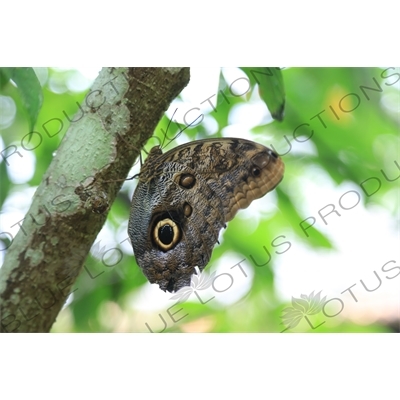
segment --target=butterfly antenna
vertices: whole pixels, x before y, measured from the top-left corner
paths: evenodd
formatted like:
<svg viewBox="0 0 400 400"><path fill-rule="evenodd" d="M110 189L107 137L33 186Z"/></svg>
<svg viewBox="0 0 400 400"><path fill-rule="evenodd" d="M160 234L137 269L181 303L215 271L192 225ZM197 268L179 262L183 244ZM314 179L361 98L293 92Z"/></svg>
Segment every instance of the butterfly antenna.
<svg viewBox="0 0 400 400"><path fill-rule="evenodd" d="M174 138L167 144L164 146L165 141L167 137L168 130L171 124L173 118L178 109L179 108L176 108L172 116L169 120L166 131L164 137L163 142L161 144L161 149L163 149L169 145Z"/></svg>
<svg viewBox="0 0 400 400"><path fill-rule="evenodd" d="M171 139L169 139L169 142L164 146L165 141L167 137L168 130L175 114L178 109L175 109L175 110L171 118L168 123L167 130L165 133L164 139L162 143L161 148L162 149L166 148L171 142L175 140L187 129L191 126L195 124L198 119L202 117L202 115L199 115L196 119L186 126L184 128L180 129L178 133Z"/></svg>

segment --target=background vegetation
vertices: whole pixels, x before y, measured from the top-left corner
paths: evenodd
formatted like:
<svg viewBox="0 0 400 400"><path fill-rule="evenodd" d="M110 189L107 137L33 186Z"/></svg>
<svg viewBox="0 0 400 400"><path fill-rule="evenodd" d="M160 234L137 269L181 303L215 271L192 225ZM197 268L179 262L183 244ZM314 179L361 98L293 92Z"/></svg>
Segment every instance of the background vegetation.
<svg viewBox="0 0 400 400"><path fill-rule="evenodd" d="M253 203L249 210L243 211L227 226L199 285L185 293L186 300L161 291L148 283L135 262L126 232L130 201L135 185L135 181L127 181L111 209L106 223L94 245L73 292L53 328L53 332L282 332L384 332L398 329L398 298L400 277L394 266L399 264L399 149L400 71L393 68L287 68L282 71L285 94L285 108L283 121L274 120L263 100L265 95L248 69L229 68L211 74L209 70L192 70L192 81L171 106L145 149L164 141L165 131L170 139L200 114L204 115L165 149L196 139L227 136L243 137L274 147L282 156L286 166L285 178L276 191ZM8 156L15 145L20 153L0 160L1 197L1 232L11 233L0 235L2 249L12 245L10 234L15 236L33 193L68 127L88 91L91 80L76 70L35 68L42 87L43 103L31 134L36 107L28 107L41 99L26 99L12 82L3 74L0 95L2 154ZM358 302L353 301L347 289L354 284ZM268 104L271 112L279 119L279 105ZM316 295L325 300L334 299L323 309ZM314 218L315 225L304 232ZM132 168L132 174L138 171L138 164ZM392 259L395 263L381 267ZM333 204L340 216L333 211Z"/></svg>

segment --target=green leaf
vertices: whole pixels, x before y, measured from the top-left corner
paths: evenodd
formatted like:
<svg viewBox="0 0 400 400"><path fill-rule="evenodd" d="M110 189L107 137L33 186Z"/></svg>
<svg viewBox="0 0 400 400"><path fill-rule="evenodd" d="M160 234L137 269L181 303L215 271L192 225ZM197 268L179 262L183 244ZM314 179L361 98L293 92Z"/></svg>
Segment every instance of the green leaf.
<svg viewBox="0 0 400 400"><path fill-rule="evenodd" d="M3 80L12 79L16 85L18 89L24 109L28 115L30 128L32 131L35 124L41 107L43 102L43 92L39 81L33 69L29 67L20 67L16 68L1 68L1 84L3 84Z"/></svg>
<svg viewBox="0 0 400 400"><path fill-rule="evenodd" d="M264 100L272 116L275 120L282 121L284 116L285 96L284 84L282 74L280 69L275 67L271 68L267 67L259 68L255 67L253 68L245 67L241 68L248 76L252 84L258 83L259 87L260 97Z"/></svg>
<svg viewBox="0 0 400 400"><path fill-rule="evenodd" d="M0 90L8 83L11 77L11 72L12 68L7 68L4 67L0 68Z"/></svg>

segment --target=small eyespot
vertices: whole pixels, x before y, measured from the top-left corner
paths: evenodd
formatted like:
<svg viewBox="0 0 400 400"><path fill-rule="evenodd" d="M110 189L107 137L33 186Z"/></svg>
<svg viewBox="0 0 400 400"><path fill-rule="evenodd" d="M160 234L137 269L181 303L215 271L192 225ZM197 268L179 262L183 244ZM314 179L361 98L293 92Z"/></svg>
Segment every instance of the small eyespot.
<svg viewBox="0 0 400 400"><path fill-rule="evenodd" d="M165 218L165 219L158 221L153 230L153 238L156 245L159 248L163 251L168 251L175 247L179 241L181 236L181 231L177 224L169 218Z"/></svg>
<svg viewBox="0 0 400 400"><path fill-rule="evenodd" d="M193 175L189 174L182 174L179 179L179 185L184 188L187 189L191 189L195 185L196 181L195 177Z"/></svg>
<svg viewBox="0 0 400 400"><path fill-rule="evenodd" d="M193 210L191 206L186 202L185 202L183 206L183 213L186 217L190 217L192 213Z"/></svg>
<svg viewBox="0 0 400 400"><path fill-rule="evenodd" d="M261 170L260 169L256 167L252 167L252 171L251 171L253 176L256 177L260 176L261 172Z"/></svg>

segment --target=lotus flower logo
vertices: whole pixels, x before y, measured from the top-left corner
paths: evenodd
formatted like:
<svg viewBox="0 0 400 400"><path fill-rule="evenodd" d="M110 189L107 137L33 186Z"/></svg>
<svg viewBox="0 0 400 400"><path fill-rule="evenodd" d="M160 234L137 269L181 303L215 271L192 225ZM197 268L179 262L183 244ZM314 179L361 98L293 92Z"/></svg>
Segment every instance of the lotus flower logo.
<svg viewBox="0 0 400 400"><path fill-rule="evenodd" d="M292 307L288 307L283 310L282 319L282 323L286 326L285 330L290 329L295 327L299 324L303 317L309 322L307 316L316 314L320 312L325 304L326 296L321 299L320 297L321 291L314 295L314 290L309 296L302 294L300 298L296 298L292 297Z"/></svg>
<svg viewBox="0 0 400 400"><path fill-rule="evenodd" d="M179 302L183 302L187 300L190 296L193 293L197 290L202 290L206 289L211 286L215 277L216 273L215 271L209 276L202 274L197 266L195 268L196 274L192 276L190 286L186 286L177 291L175 295L170 298L172 300L178 299Z"/></svg>

